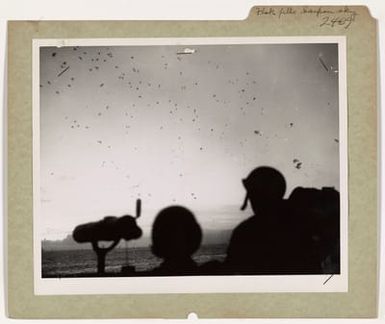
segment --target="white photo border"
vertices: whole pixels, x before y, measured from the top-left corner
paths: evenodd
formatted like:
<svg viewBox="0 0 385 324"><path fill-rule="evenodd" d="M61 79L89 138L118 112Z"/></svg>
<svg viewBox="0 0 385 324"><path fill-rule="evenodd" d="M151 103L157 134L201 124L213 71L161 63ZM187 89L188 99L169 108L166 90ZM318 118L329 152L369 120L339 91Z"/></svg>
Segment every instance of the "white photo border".
<svg viewBox="0 0 385 324"><path fill-rule="evenodd" d="M316 293L329 292L348 292L348 166L347 91L346 36L305 36L303 37L250 37L158 38L58 39L33 39L32 49L33 55L33 105L32 109L33 125L33 229L34 291L35 295L68 295L91 294L153 294L176 293L265 293L312 292ZM339 123L340 191L340 257L341 272L337 275L301 275L247 276L193 276L171 277L140 277L88 278L42 278L42 266L41 239L39 235L41 226L40 213L40 94L39 84L40 66L40 47L53 46L61 47L66 46L139 46L174 45L180 46L203 45L274 44L303 44L305 43L317 44L324 43L333 43L338 44L339 80Z"/></svg>

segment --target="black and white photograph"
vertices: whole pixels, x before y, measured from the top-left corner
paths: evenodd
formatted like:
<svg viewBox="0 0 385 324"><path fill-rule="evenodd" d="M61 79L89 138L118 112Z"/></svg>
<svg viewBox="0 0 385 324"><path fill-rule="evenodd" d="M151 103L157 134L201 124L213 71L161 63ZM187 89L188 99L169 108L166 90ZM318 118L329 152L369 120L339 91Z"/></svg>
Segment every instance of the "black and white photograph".
<svg viewBox="0 0 385 324"><path fill-rule="evenodd" d="M35 278L42 284L77 282L104 282L111 287L120 280L138 285L164 280L203 279L216 284L212 291L232 291L231 280L246 280L246 291L273 291L283 289L290 291L344 290L347 286L347 173L345 44L338 38L271 38L266 39L250 38L79 40L39 40L34 45L34 200Z"/></svg>

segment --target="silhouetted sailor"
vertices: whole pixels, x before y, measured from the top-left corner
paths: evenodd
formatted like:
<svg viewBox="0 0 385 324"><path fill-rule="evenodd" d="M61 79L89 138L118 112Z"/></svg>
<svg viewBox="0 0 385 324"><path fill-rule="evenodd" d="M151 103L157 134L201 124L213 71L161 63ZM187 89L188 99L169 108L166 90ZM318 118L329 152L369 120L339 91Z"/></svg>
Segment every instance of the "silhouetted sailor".
<svg viewBox="0 0 385 324"><path fill-rule="evenodd" d="M287 258L283 255L282 240L282 233L280 226L281 215L284 211L283 197L286 190L286 183L284 178L281 173L274 169L269 167L259 167L251 172L243 182L246 192L244 203L241 209L245 210L249 201L255 215L244 221L234 229L230 242L225 263L228 270L236 274L267 274L279 272L281 269L282 258Z"/></svg>
<svg viewBox="0 0 385 324"><path fill-rule="evenodd" d="M152 252L157 256L164 260L160 266L152 271L152 275L189 275L196 274L197 270L197 266L191 256L198 250L201 243L202 237L202 231L192 212L181 206L171 206L160 211L153 224L152 233Z"/></svg>
<svg viewBox="0 0 385 324"><path fill-rule="evenodd" d="M259 274L263 275L284 274L295 274L320 272L320 267L312 253L311 236L306 234L306 230L291 211L288 202L283 199L286 189L286 183L282 174L274 168L264 166L254 169L243 182L246 191L246 195L242 210L246 209L248 203L250 202L254 215L237 226L233 232L228 249L225 267L226 271L235 274Z"/></svg>
<svg viewBox="0 0 385 324"><path fill-rule="evenodd" d="M322 188L321 190L313 188L295 188L287 201L283 199L286 189L286 183L282 173L270 167L260 167L253 170L243 182L246 191L246 195L242 210L246 209L248 201L250 202L254 215L236 227L232 234L224 267L225 271L232 274L263 274L267 275L282 274L309 274L340 273L339 212L339 193L333 188Z"/></svg>

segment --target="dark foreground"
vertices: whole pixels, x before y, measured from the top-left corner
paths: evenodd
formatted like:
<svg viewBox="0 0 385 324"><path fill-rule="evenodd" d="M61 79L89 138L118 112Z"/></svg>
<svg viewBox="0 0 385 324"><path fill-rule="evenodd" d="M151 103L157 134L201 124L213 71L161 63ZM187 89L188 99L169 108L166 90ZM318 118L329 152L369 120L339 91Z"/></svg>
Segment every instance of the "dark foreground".
<svg viewBox="0 0 385 324"><path fill-rule="evenodd" d="M42 252L42 278L79 277L101 277L96 273L97 265L96 255L92 249L87 250L43 251ZM139 248L133 248L125 249L121 248L113 250L107 256L105 273L105 277L141 276L160 265L162 260L154 256L149 247L141 247ZM219 244L217 245L204 245L193 256L194 261L199 265L203 264L210 261L223 261L226 255L227 244ZM127 265L134 267L135 272L130 269L124 270Z"/></svg>

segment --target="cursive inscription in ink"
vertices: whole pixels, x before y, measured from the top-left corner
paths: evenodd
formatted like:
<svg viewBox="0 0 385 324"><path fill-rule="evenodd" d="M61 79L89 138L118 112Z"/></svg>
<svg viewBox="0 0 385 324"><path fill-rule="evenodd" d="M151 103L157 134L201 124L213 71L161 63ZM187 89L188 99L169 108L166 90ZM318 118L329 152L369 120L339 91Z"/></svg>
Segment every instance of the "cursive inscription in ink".
<svg viewBox="0 0 385 324"><path fill-rule="evenodd" d="M303 16L314 17L316 22L320 27L327 28L338 28L348 29L356 20L358 13L353 9L347 6L343 7L323 7L255 7L254 10L257 16L269 16L274 17L277 19L284 19L291 16Z"/></svg>

